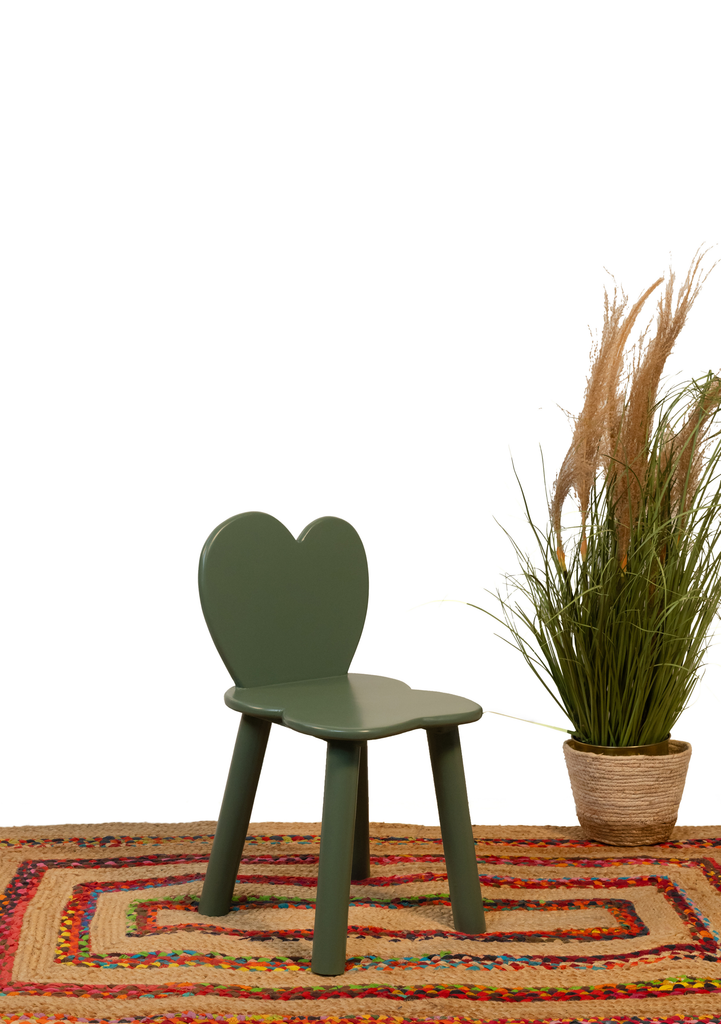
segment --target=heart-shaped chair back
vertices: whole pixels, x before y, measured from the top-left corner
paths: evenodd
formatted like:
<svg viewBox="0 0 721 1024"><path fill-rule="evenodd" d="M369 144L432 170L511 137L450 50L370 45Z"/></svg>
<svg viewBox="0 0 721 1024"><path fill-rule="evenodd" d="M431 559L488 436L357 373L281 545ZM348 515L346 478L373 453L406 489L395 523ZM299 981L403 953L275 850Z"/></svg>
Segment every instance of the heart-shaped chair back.
<svg viewBox="0 0 721 1024"><path fill-rule="evenodd" d="M346 674L363 630L368 600L368 568L363 544L352 526L338 517L319 518L306 527L297 541L275 517L259 512L247 512L228 519L213 531L204 545L199 564L199 589L202 608L210 634L236 686L248 687Z"/></svg>

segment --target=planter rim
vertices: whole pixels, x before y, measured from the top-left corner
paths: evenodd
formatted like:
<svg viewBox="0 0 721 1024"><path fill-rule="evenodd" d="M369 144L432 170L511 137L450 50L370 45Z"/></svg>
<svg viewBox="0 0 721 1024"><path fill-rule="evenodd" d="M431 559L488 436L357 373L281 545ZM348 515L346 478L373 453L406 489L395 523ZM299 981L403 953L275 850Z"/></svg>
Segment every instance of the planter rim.
<svg viewBox="0 0 721 1024"><path fill-rule="evenodd" d="M669 747L670 733L663 740L652 744L624 746L609 746L589 744L580 741L573 737L566 741L572 749L580 752L591 753L608 756L665 756L672 752Z"/></svg>

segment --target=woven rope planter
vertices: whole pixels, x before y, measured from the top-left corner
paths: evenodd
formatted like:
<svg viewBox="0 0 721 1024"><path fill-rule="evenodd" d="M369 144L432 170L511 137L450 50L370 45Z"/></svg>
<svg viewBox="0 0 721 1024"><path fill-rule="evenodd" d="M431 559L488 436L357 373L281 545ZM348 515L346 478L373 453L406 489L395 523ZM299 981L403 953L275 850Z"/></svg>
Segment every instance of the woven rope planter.
<svg viewBox="0 0 721 1024"><path fill-rule="evenodd" d="M669 754L658 756L611 756L575 750L567 740L563 747L580 825L586 838L607 844L623 846L650 845L668 840L676 820L691 754L691 745L685 742L669 740Z"/></svg>

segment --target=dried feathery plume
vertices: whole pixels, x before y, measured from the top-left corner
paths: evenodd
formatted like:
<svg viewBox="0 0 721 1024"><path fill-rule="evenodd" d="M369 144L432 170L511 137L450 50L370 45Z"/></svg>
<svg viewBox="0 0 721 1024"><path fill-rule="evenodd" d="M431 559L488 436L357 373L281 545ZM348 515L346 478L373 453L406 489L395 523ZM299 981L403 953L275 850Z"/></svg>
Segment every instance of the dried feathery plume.
<svg viewBox="0 0 721 1024"><path fill-rule="evenodd" d="M620 432L607 473L607 483L615 486L619 544L619 556L622 568L626 567L631 530L639 515L641 499L648 469L648 443L652 428L659 384L664 367L695 299L708 274L697 280L697 276L704 253L697 253L687 276L679 291L675 311L673 309L673 287L676 275L670 271L666 287L658 303L656 333L633 366L628 400L624 404Z"/></svg>
<svg viewBox="0 0 721 1024"><path fill-rule="evenodd" d="M609 301L608 291L604 290L604 322L600 346L594 346L591 353L592 364L586 387L582 412L576 417L572 441L554 484L550 509L551 520L557 537L557 555L560 565L565 569L565 557L561 536L561 512L566 499L573 489L579 500L582 522L581 556L585 559L586 549L585 527L591 491L602 459L602 449L615 440L619 412L623 405L623 398L618 389L623 368L625 345L640 311L650 294L662 282L661 277L636 302L624 321L623 316L627 301L624 294L620 300L614 289L613 302Z"/></svg>
<svg viewBox="0 0 721 1024"><path fill-rule="evenodd" d="M670 431L660 455L660 467L662 478L669 472L673 473L670 497L671 514L675 517L682 515L693 502L703 464L708 429L721 402L721 378L714 376L676 434Z"/></svg>

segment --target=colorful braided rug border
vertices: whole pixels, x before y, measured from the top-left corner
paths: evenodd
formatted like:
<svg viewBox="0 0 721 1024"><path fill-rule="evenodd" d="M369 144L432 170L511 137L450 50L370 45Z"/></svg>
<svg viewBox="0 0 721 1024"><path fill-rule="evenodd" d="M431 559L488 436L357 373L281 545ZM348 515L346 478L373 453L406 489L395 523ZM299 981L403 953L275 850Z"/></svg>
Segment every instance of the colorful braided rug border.
<svg viewBox="0 0 721 1024"><path fill-rule="evenodd" d="M172 1013L148 1016L96 1017L89 1018L56 1014L50 1015L0 1014L0 1024L212 1024L279 1024L477 1024L480 1018L467 1016L439 1017L392 1016L382 1015L332 1016L297 1016ZM488 1024L581 1024L721 1024L721 1018L718 1014L689 1016L673 1014L669 1016L624 1016L603 1017L593 1016L554 1018L499 1018Z"/></svg>
<svg viewBox="0 0 721 1024"><path fill-rule="evenodd" d="M256 824L244 851L231 912L226 918L203 918L196 911L212 839L212 825L100 826L0 829L0 1024L48 1024L52 1021L169 1024L340 1021L410 1024L416 1022L579 1022L614 1021L674 1024L721 1024L721 829L676 829L669 844L631 849L605 847L584 840L574 828L475 828L476 848L489 930L479 937L454 931L439 830L425 827L373 825L371 877L352 886L346 975L322 979L309 971L319 838L317 825Z"/></svg>

